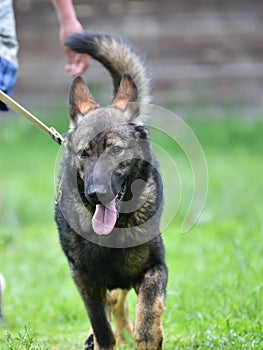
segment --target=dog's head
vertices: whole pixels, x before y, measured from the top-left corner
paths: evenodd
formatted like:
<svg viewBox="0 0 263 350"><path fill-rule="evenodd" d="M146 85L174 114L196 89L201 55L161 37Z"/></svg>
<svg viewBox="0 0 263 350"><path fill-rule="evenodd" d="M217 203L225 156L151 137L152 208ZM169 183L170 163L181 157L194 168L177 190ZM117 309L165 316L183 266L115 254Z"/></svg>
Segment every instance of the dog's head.
<svg viewBox="0 0 263 350"><path fill-rule="evenodd" d="M144 168L143 176L147 176L147 168L151 161L150 156L150 143L147 129L137 119L139 112L139 106L137 102L137 89L132 77L127 72L121 80L119 88L113 101L109 107L101 108L92 96L82 78L77 76L72 83L70 94L70 114L72 122L67 138L66 146L72 156L71 166L75 167L81 194L93 210L92 226L96 234L109 234L113 229L116 223L121 205L125 197L128 201L135 194L131 192L131 182L137 179L142 179L142 175L138 175L139 168Z"/></svg>

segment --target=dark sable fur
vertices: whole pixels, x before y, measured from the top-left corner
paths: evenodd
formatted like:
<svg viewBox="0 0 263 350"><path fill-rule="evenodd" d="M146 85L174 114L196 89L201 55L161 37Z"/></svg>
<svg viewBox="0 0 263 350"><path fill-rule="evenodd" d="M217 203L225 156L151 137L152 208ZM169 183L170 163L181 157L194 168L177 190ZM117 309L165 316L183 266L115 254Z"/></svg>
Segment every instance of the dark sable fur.
<svg viewBox="0 0 263 350"><path fill-rule="evenodd" d="M73 83L70 94L70 109L72 124L66 138L64 159L61 168L58 186L58 195L55 213L62 248L68 260L73 278L85 305L93 329L85 344L85 349L114 350L116 345L116 340L110 325L108 312L112 311L115 318L117 342L123 342L122 330L126 328L128 332L132 333L125 302L128 289L134 288L138 296L134 332L135 346L137 350L160 350L162 346L162 335L161 316L164 308L165 290L167 282L167 270L164 259L164 249L159 229L159 224L163 199L162 183L157 162L151 148L149 133L146 127L136 122L138 111L129 105L130 101L146 101L148 84L143 65L137 54L123 41L107 35L85 33L81 36L76 35L66 43L78 52L85 52L97 59L109 69L115 81L116 96L110 107L99 108L80 77L76 78ZM89 198L93 184L94 168L99 157L102 161L96 179L100 185L112 189L118 201L119 215L112 232L106 236L99 236L92 230L91 219L95 210L94 200L99 202L99 198ZM122 210L127 202L134 198L138 206L129 211ZM117 144L123 147L123 155L114 156L112 149ZM136 193L132 187L133 182L141 180ZM106 54L112 45L118 52ZM136 246L127 246L129 241L136 242ZM124 72L130 69L134 79ZM115 170L109 175L106 170L110 168ZM116 292L120 287L124 292ZM139 97L136 89L139 84ZM107 290L112 292L107 295Z"/></svg>

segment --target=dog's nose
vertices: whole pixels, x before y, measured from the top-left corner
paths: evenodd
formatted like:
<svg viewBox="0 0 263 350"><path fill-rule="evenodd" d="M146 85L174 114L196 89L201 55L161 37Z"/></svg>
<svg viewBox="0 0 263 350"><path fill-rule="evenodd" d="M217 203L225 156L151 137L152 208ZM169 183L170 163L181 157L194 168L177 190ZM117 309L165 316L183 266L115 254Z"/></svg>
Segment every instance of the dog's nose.
<svg viewBox="0 0 263 350"><path fill-rule="evenodd" d="M95 205L100 203L100 199L99 199L101 196L102 195L94 191L90 192L90 191L86 193L86 197L90 203L90 204Z"/></svg>
<svg viewBox="0 0 263 350"><path fill-rule="evenodd" d="M97 185L99 186L91 186L85 190L85 195L87 199L92 205L101 204L106 204L110 202L114 197L113 193L109 192L109 189L102 185Z"/></svg>

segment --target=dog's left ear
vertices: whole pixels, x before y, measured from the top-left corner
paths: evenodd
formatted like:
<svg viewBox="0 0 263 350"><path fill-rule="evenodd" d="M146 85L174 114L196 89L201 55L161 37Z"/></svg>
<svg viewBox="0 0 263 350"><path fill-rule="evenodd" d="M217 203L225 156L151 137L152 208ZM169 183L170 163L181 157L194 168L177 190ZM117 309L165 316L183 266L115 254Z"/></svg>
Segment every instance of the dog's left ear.
<svg viewBox="0 0 263 350"><path fill-rule="evenodd" d="M125 111L130 112L131 116L133 116L132 120L133 119L135 114L138 115L139 110L138 103L136 103L138 96L138 92L137 87L134 80L130 74L129 73L125 73L122 77L119 87L114 99L110 105L119 109L124 112Z"/></svg>
<svg viewBox="0 0 263 350"><path fill-rule="evenodd" d="M74 79L71 86L69 96L69 105L70 103L69 109L70 115L73 121L73 122L77 122L78 118L85 115L92 110L100 107L98 103L95 101L83 79L80 75L74 78Z"/></svg>

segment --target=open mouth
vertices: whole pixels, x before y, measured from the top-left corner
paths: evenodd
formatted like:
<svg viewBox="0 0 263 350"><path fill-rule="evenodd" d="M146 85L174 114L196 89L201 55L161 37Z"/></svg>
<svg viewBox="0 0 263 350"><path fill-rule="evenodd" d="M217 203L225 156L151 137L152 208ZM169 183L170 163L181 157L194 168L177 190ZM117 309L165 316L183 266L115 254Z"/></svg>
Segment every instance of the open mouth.
<svg viewBox="0 0 263 350"><path fill-rule="evenodd" d="M111 233L115 226L116 222L118 218L118 214L120 207L120 205L124 197L126 189L127 184L125 182L121 190L113 200L106 204L97 204L95 210L94 214L92 218L92 226L95 233L99 235L107 235Z"/></svg>

